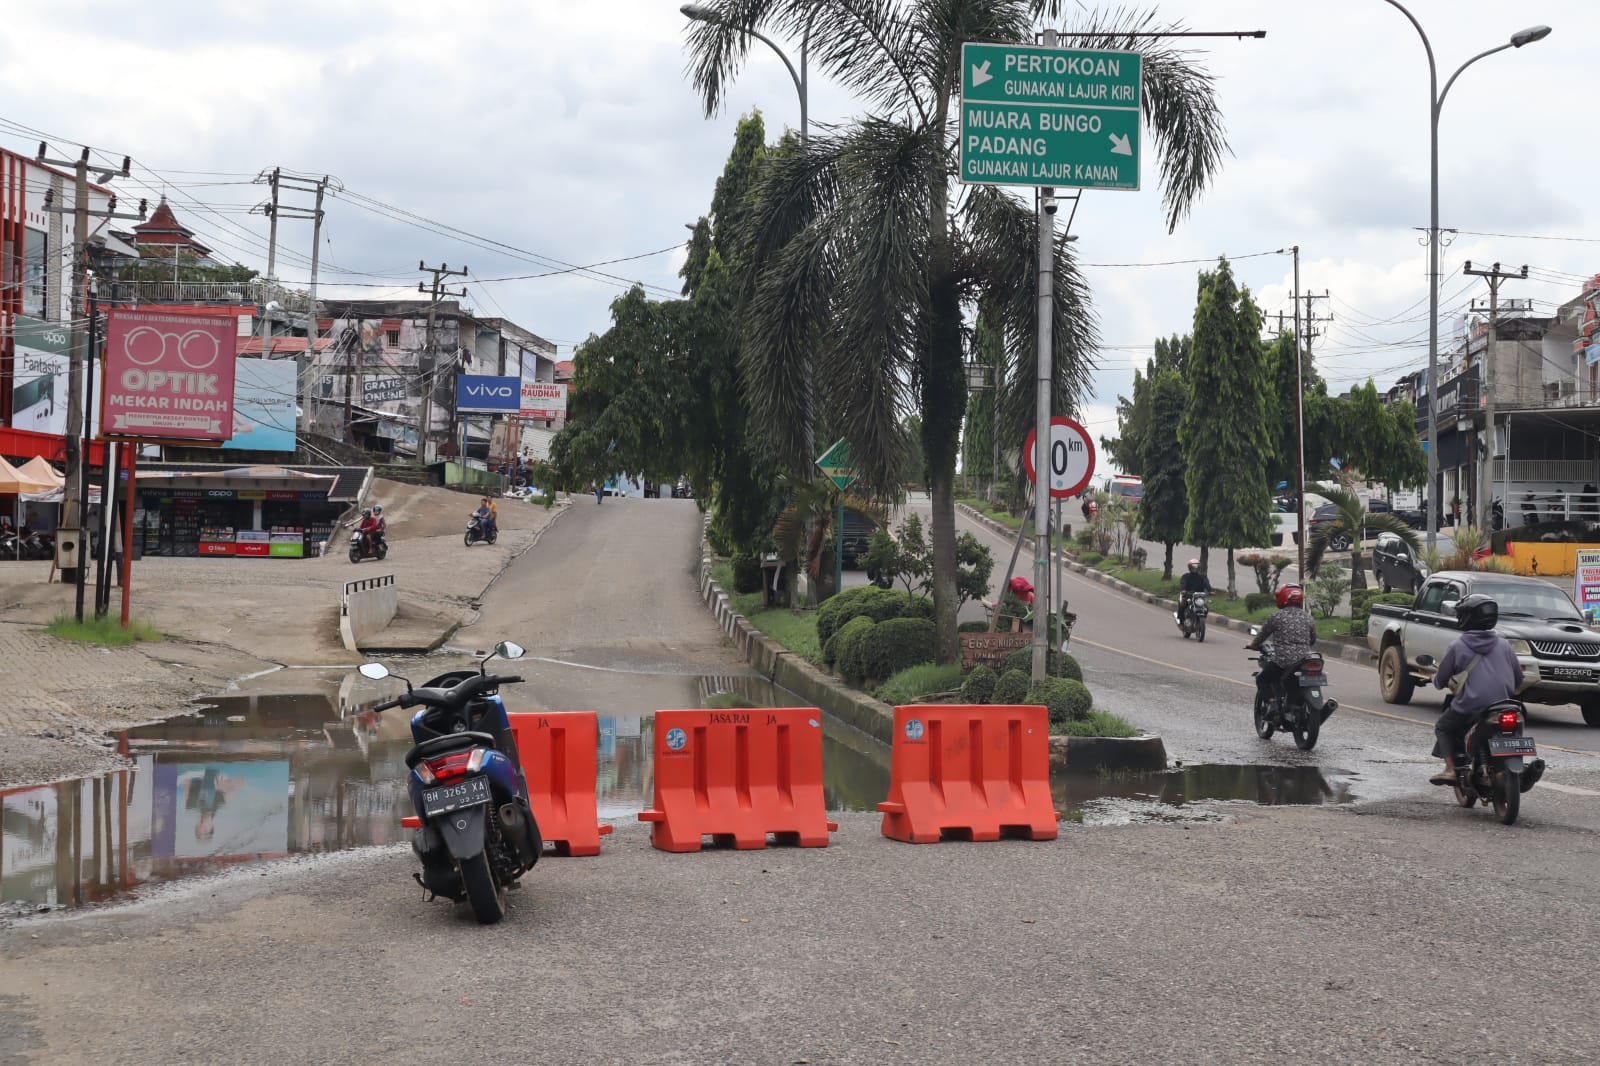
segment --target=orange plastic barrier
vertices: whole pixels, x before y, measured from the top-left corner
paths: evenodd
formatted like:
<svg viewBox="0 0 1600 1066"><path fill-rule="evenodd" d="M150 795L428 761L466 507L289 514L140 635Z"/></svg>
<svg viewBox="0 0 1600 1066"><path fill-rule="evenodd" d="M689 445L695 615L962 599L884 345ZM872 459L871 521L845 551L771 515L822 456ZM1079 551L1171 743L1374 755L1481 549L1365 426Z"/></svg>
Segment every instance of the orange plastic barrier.
<svg viewBox="0 0 1600 1066"><path fill-rule="evenodd" d="M1005 835L1043 841L1057 838L1059 814L1054 810L1049 784L1048 722L1046 709L1039 706L975 706L917 705L896 708L889 799L877 806L884 815L881 832L889 838L915 843L929 843L951 838L990 841Z"/></svg>
<svg viewBox="0 0 1600 1066"><path fill-rule="evenodd" d="M651 838L654 848L671 852L700 851L707 835L718 845L746 849L765 848L770 833L778 844L825 848L838 825L827 820L823 788L821 715L816 708L763 708L731 710L661 710L655 715L654 808L640 813L639 820L653 823Z"/></svg>
<svg viewBox="0 0 1600 1066"><path fill-rule="evenodd" d="M545 843L553 845L557 856L588 856L600 854L600 837L612 833L614 826L598 822L596 790L598 727L596 712L508 713L520 763L528 783L530 804ZM403 827L418 828L421 821L413 815L402 818Z"/></svg>

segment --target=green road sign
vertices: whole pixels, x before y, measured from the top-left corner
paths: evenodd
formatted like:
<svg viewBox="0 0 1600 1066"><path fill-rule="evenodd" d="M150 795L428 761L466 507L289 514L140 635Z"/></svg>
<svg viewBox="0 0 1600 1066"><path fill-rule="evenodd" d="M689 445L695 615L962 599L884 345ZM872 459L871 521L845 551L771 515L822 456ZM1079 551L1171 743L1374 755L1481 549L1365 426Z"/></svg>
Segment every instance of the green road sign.
<svg viewBox="0 0 1600 1066"><path fill-rule="evenodd" d="M848 488L857 478L848 441L840 439L815 461L822 473L827 477L841 490Z"/></svg>
<svg viewBox="0 0 1600 1066"><path fill-rule="evenodd" d="M1015 45L969 43L963 44L960 181L973 184L1024 185L1132 190L1139 189L1141 56L1134 52L1062 49Z"/></svg>

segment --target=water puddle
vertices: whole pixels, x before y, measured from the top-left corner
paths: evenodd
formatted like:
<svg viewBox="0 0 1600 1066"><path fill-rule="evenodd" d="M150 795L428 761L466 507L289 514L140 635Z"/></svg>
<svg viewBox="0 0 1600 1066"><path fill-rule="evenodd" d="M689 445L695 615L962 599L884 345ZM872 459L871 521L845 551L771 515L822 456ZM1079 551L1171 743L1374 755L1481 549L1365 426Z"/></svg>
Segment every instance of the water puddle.
<svg viewBox="0 0 1600 1066"><path fill-rule="evenodd" d="M406 713L372 714L362 703L343 708L329 695L213 697L200 712L126 731L126 753L133 767L91 777L0 794L0 909L13 914L107 902L147 883L168 881L228 866L292 855L410 842L400 818L411 813L404 758L411 745ZM599 715L597 803L601 820L631 820L652 794L653 721L649 715ZM888 750L872 738L824 717L825 796L829 809L869 810L888 793ZM688 706L802 706L804 701L754 676L686 678Z"/></svg>
<svg viewBox="0 0 1600 1066"><path fill-rule="evenodd" d="M1241 802L1265 806L1288 805L1335 805L1355 802L1354 773L1305 765L1292 766L1215 764L1193 766L1164 771L1054 776L1051 789L1059 809L1078 813L1086 825L1113 825L1140 822L1196 822L1219 821L1226 817L1226 802Z"/></svg>

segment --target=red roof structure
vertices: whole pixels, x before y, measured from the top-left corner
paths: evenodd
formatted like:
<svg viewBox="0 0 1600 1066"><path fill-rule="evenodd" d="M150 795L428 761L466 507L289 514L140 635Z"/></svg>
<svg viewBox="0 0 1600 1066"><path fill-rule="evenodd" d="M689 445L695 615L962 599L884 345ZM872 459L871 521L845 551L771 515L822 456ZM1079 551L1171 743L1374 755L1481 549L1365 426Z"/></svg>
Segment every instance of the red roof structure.
<svg viewBox="0 0 1600 1066"><path fill-rule="evenodd" d="M188 252L200 258L209 258L211 250L193 239L193 231L179 223L164 194L149 219L133 228L134 244L142 251L146 249L158 249L164 252L174 248L179 252Z"/></svg>

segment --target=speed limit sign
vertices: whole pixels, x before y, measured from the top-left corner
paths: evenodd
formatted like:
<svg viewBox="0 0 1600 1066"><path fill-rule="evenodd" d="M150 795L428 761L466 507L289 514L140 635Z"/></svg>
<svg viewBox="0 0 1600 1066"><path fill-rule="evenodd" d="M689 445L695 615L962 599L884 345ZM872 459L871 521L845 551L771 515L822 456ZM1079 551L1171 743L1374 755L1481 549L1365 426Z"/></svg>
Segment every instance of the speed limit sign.
<svg viewBox="0 0 1600 1066"><path fill-rule="evenodd" d="M1048 481L1050 497L1061 498L1077 495L1087 487L1095 469L1095 450L1089 434L1083 426L1070 418L1058 416L1052 418L1049 448L1050 467ZM1030 430L1023 451L1024 464L1029 480L1037 484L1035 469L1037 430Z"/></svg>

